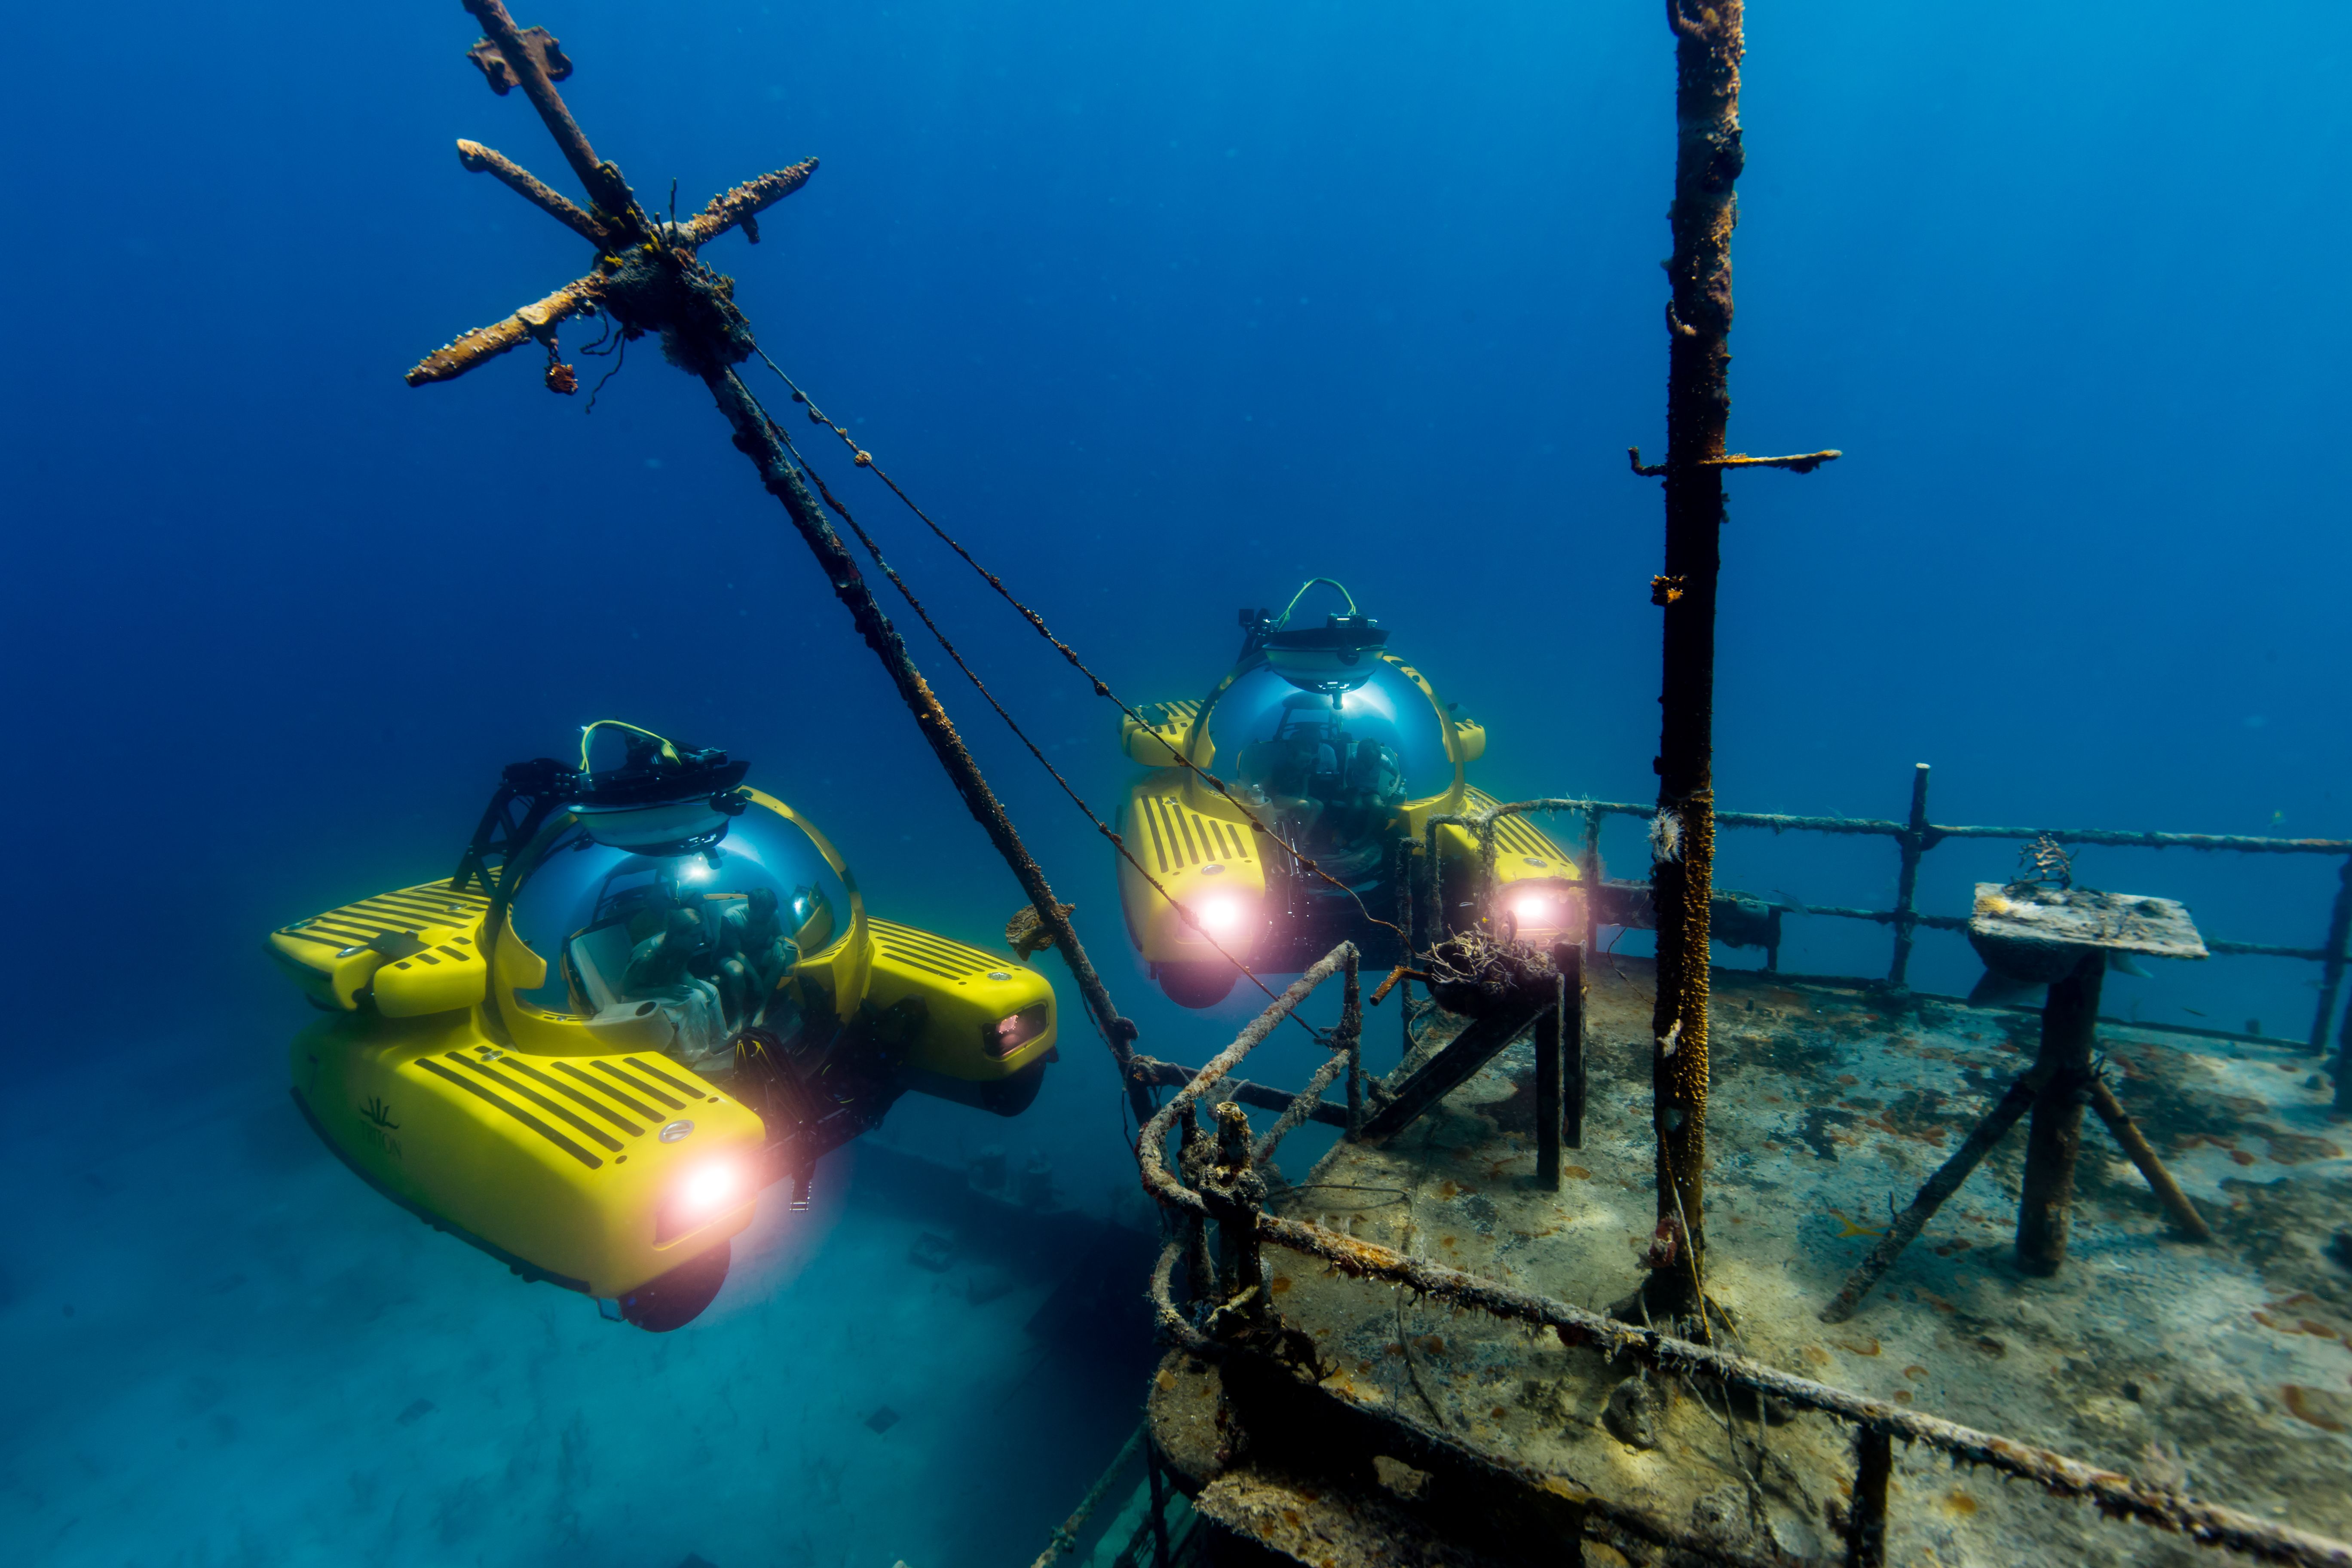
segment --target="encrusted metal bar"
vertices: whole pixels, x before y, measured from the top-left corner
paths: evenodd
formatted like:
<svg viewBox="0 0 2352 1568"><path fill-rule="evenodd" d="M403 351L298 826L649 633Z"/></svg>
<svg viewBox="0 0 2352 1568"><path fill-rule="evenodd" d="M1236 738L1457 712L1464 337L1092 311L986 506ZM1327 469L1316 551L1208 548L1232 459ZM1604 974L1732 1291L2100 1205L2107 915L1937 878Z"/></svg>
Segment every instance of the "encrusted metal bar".
<svg viewBox="0 0 2352 1568"><path fill-rule="evenodd" d="M1840 458L1843 454L1840 449L1826 449L1811 453L1769 457L1754 457L1742 453L1696 458L1694 465L1703 468L1727 468L1757 467L1780 468L1797 473L1810 473L1824 464ZM1664 477L1669 471L1667 464L1645 465L1642 462L1638 447L1628 447L1629 461L1633 473L1644 478Z"/></svg>
<svg viewBox="0 0 2352 1568"><path fill-rule="evenodd" d="M1339 972L1357 956L1353 944L1343 942L1293 982L1281 994L1239 1032L1234 1043L1212 1060L1166 1104L1148 1115L1138 1141L1138 1158L1144 1186L1161 1200L1202 1215L1208 1212L1199 1194L1173 1181L1166 1168L1165 1143L1170 1127L1232 1071L1252 1051L1322 983Z"/></svg>
<svg viewBox="0 0 2352 1568"><path fill-rule="evenodd" d="M1819 1314L1822 1321L1835 1323L1850 1319L1861 1300L1939 1209L2034 1101L2047 1075L2039 1062L2033 1069L2015 1081L1957 1150L1927 1180L1905 1213L1895 1218L1864 1260L1853 1269L1837 1295Z"/></svg>
<svg viewBox="0 0 2352 1568"><path fill-rule="evenodd" d="M1915 766L1910 809L1905 832L1900 838L1900 863L1895 918L1894 951L1888 976L1890 985L1904 986L1914 942L1916 889L1919 865L1927 842L1929 765L1923 763Z"/></svg>
<svg viewBox="0 0 2352 1568"><path fill-rule="evenodd" d="M712 198L702 213L678 226L678 238L682 242L699 248L738 225L746 227L747 237L757 244L756 215L800 188L818 168L818 159L813 158L759 176Z"/></svg>
<svg viewBox="0 0 2352 1568"><path fill-rule="evenodd" d="M1451 825L1476 832L1480 818L1472 816L1444 814L1431 816L1424 824L1425 868L1430 914L1422 951L1431 950L1445 941L1452 932L1444 902L1444 858L1440 849L1439 827Z"/></svg>
<svg viewBox="0 0 2352 1568"><path fill-rule="evenodd" d="M1559 1029L1563 1059L1560 1139L1568 1148L1580 1150L1587 1090L1585 1047L1587 1003L1585 953L1580 944L1562 942L1554 947L1554 960L1560 972Z"/></svg>
<svg viewBox="0 0 2352 1568"><path fill-rule="evenodd" d="M1592 890L1599 887L1603 878L1599 846L1601 814L1588 805L1582 812L1584 821L1582 877L1585 891L1585 916L1582 949L1587 960L1594 953L1598 925L1595 916Z"/></svg>
<svg viewBox="0 0 2352 1568"><path fill-rule="evenodd" d="M1205 1215L1185 1214L1175 1216L1177 1234L1183 1243L1188 1299L1196 1303L1207 1303L1213 1299L1215 1284L1215 1270L1209 1245ZM1204 1180L1213 1159L1211 1142L1189 1107L1182 1117L1179 1155L1180 1170L1187 1185L1197 1190Z"/></svg>
<svg viewBox="0 0 2352 1568"><path fill-rule="evenodd" d="M1496 879L1497 816L1491 812L1482 816L1475 824L1475 834L1477 848L1477 873L1473 893L1474 906L1478 921L1487 921L1492 910Z"/></svg>
<svg viewBox="0 0 2352 1568"><path fill-rule="evenodd" d="M1129 1080L1149 1086L1180 1088L1198 1077L1193 1069L1139 1054L1129 1058ZM1280 1112L1288 1109L1299 1096L1244 1079L1226 1079L1221 1088L1225 1096L1244 1104ZM1307 1112L1309 1119L1322 1124L1344 1128L1347 1124L1347 1112L1339 1107L1318 1102Z"/></svg>
<svg viewBox="0 0 2352 1568"><path fill-rule="evenodd" d="M1266 1189L1265 1179L1255 1168L1248 1117L1241 1106L1228 1100L1214 1107L1217 1154L1200 1183L1208 1215L1216 1222L1221 1308L1236 1308L1253 1319L1264 1316L1266 1308L1264 1274L1257 1226Z"/></svg>
<svg viewBox="0 0 2352 1568"><path fill-rule="evenodd" d="M1156 1446L1147 1440L1145 1453L1151 1513L1150 1523L1155 1568L1171 1568L1170 1544L1165 1519L1166 1482L1161 1470Z"/></svg>
<svg viewBox="0 0 2352 1568"><path fill-rule="evenodd" d="M2210 1243L2213 1237L2209 1226L2179 1185L2137 1126L2120 1103L2103 1077L2094 1074L2090 1085L2090 1104L2146 1180L2176 1226L2189 1240Z"/></svg>
<svg viewBox="0 0 2352 1568"><path fill-rule="evenodd" d="M1409 1075L1397 1081L1391 1094L1360 1129L1360 1137L1375 1143L1396 1135L1483 1067L1550 1007L1550 999L1520 998L1516 1005L1506 1005L1496 1013L1477 1018Z"/></svg>
<svg viewBox="0 0 2352 1568"><path fill-rule="evenodd" d="M1209 1342L1172 1302L1172 1281L1174 1270L1181 1256L1193 1250L1183 1242L1172 1239L1165 1243L1153 1268L1149 1292L1161 1340L1183 1348L1197 1351L1206 1348ZM1200 1223L1196 1218L1188 1218L1185 1223L1191 1232L1197 1233ZM1194 1300L1205 1300L1208 1293L1205 1288L1193 1296Z"/></svg>
<svg viewBox="0 0 2352 1568"><path fill-rule="evenodd" d="M2352 857L2348 857L2339 870L2339 886L2331 909L2330 922L2325 944L2319 957L2324 965L2319 995L2309 1037L2310 1048L2315 1055L2326 1056L2330 1041L2330 1030L2335 1022L2336 1005L2347 965L2347 946L2352 946Z"/></svg>
<svg viewBox="0 0 2352 1568"><path fill-rule="evenodd" d="M1916 842L1922 855L1946 837L2030 840L2043 835L2019 828L1936 826L1926 822L1922 799L1913 822L1717 811L1717 826L1893 837L1906 844ZM2144 834L2076 828L2046 835L2060 841L2133 847L2179 847L2244 853L2338 853L2352 849L2352 842L2317 839L2290 840L2195 834ZM1484 838L1502 816L1571 811L1582 815L1586 824L1585 885L1589 891L1599 889L1598 824L1610 815L1651 819L1658 809L1654 805L1570 797L1548 797L1505 804L1481 816L1431 818L1431 826L1452 821ZM1892 910L1823 905L1775 905L1783 912L1896 926L1899 964L1890 969L1890 984L1905 984L1910 949L1902 943L1902 927L1965 932L1969 923L1966 917L1918 912L1913 902L1907 917L1901 898ZM2334 946L2313 948L2209 938L2205 946L2214 955L2263 956L2326 963ZM2338 892L2338 911L2352 927L2352 910ZM1927 764L1920 764L1914 795L1923 795ZM2352 957L2339 951L2339 976L2352 966ZM1906 855L1906 864L1916 901L1916 863ZM1769 949L1767 971L1778 971L1778 948ZM1597 918L1588 917L1586 944L1589 952ZM2315 1037L2339 1037L2315 1023ZM2352 1111L2352 1090L2347 1090L2343 1108ZM2352 1005L2347 1005L2347 1029L2352 1029ZM2334 945L2337 934L2332 923L2329 941Z"/></svg>
<svg viewBox="0 0 2352 1568"><path fill-rule="evenodd" d="M1351 1139L1360 1136L1364 1116L1363 1095L1364 1077L1361 1063L1362 1005L1360 954L1351 946L1343 963L1343 995L1341 1016L1335 1034L1342 1041L1346 1058L1346 1097L1347 1135Z"/></svg>
<svg viewBox="0 0 2352 1568"><path fill-rule="evenodd" d="M2284 839L2249 836L2119 831L2098 829L2064 829L2041 830L2004 826L1953 826L1930 827L1929 834L1936 838L1983 838L2031 841L2044 836L2063 844L2093 844L2109 847L2165 848L2176 847L2251 853L2345 855L2352 852L2352 841L2327 839Z"/></svg>
<svg viewBox="0 0 2352 1568"><path fill-rule="evenodd" d="M1417 856L1416 842L1408 837L1398 844L1396 868L1401 939L1399 957L1402 966L1410 966L1416 953L1413 882ZM1412 1045L1412 979L1401 973L1397 1015L1400 1020L1400 1051L1409 1051ZM1357 1077L1350 1077L1351 1118L1360 1107L1360 1085ZM1351 1131L1361 1124L1359 1117L1351 1122ZM1376 1005L1381 993L1376 990L1373 1001Z"/></svg>
<svg viewBox="0 0 2352 1568"><path fill-rule="evenodd" d="M1856 1432L1856 1469L1847 1530L1846 1568L1884 1568L1886 1562L1887 1495L1893 1468L1891 1435L1874 1425L1865 1425Z"/></svg>
<svg viewBox="0 0 2352 1568"><path fill-rule="evenodd" d="M1557 1001L1537 1019L1533 1043L1536 1060L1536 1088L1533 1132L1537 1156L1537 1185L1543 1190L1558 1192L1560 1179L1562 1045L1562 1011Z"/></svg>
<svg viewBox="0 0 2352 1568"><path fill-rule="evenodd" d="M541 55L523 36L499 0L463 0L464 6L480 24L488 42L495 46L597 207L614 220L633 224L633 198L617 168L599 161L586 137L554 87Z"/></svg>
<svg viewBox="0 0 2352 1568"><path fill-rule="evenodd" d="M1261 1165L1271 1161L1282 1140L1302 1123L1314 1117L1315 1112L1325 1109L1320 1097L1351 1066L1352 1050L1344 1047L1332 1054L1310 1078L1306 1088L1290 1100L1258 1145L1254 1159Z"/></svg>
<svg viewBox="0 0 2352 1568"><path fill-rule="evenodd" d="M623 242L622 237L575 204L498 152L470 140L461 139L456 143L462 165L469 171L488 173L601 249L609 249Z"/></svg>
<svg viewBox="0 0 2352 1568"><path fill-rule="evenodd" d="M2333 1066L2334 1092L2332 1109L2338 1118L2352 1116L2352 1002L2347 1002L2346 1013L2336 1033L2337 1048Z"/></svg>
<svg viewBox="0 0 2352 1568"><path fill-rule="evenodd" d="M1132 1111L1140 1121L1150 1114L1150 1090L1129 1073L1138 1026L1118 1010L1061 903L973 759L958 729L922 674L758 403L726 361L704 363L700 376L734 431L734 445L757 467L764 488L779 500L868 647L874 652L953 786L1026 893L1067 966L1093 1020L1120 1070Z"/></svg>
<svg viewBox="0 0 2352 1568"><path fill-rule="evenodd" d="M498 321L467 333L431 353L404 374L409 386L453 379L488 361L531 341L572 316L597 307L606 280L593 274L578 279Z"/></svg>
<svg viewBox="0 0 2352 1568"><path fill-rule="evenodd" d="M1055 1531L1048 1545L1033 1562L1030 1568L1047 1568L1058 1559L1076 1551L1078 1533L1145 1440L1145 1427L1139 1425L1067 1518Z"/></svg>
<svg viewBox="0 0 2352 1568"><path fill-rule="evenodd" d="M2327 955L2325 949L2290 947L2284 945L2206 939L2208 952L2217 955L2243 955L2280 957L2313 962L2324 962Z"/></svg>
<svg viewBox="0 0 2352 1568"><path fill-rule="evenodd" d="M2028 1274L2055 1274L2066 1256L2082 1122L2088 1094L2098 1004L2108 958L2104 950L2086 949L2073 972L2050 984L2035 1070L2043 1079L2032 1108L2016 1239L2018 1263Z"/></svg>
<svg viewBox="0 0 2352 1568"><path fill-rule="evenodd" d="M2352 855L2352 840L2310 838L2291 839L2245 836L2126 831L2091 828L2043 829L2004 826L1928 824L1924 829L1927 848L1946 838L1988 838L2029 842L2046 836L2063 844L2093 844L2109 847L2193 849L2248 853ZM1716 818L1719 826L1795 831L1901 837L1910 830L1906 823L1880 819L1718 811ZM1654 805L1561 796L1522 802L1496 808L1496 815L1533 811L1567 811L1649 818L1658 810ZM1476 818L1432 818L1474 825Z"/></svg>

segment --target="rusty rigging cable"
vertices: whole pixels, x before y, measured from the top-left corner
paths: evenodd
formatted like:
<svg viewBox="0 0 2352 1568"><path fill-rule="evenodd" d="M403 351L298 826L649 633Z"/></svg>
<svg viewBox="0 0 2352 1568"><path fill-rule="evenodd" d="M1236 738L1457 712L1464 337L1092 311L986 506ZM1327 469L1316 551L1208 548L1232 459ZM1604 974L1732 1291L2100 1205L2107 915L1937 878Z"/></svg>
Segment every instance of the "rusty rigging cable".
<svg viewBox="0 0 2352 1568"><path fill-rule="evenodd" d="M845 426L834 422L774 361L755 346L755 352L792 393L794 401L806 406L812 422L827 426L852 454L855 466L871 470L929 531L961 558L1090 682L1097 695L1112 702L1128 719L1150 728L1153 726L1135 709L1117 695L1069 645L1051 631L1040 614L1011 594L1000 577L981 564L964 546L932 520L849 434ZM1373 914L1355 889L1328 872L1234 795L1223 781L1171 746L1177 763L1207 784L1269 839L1280 846L1297 864L1349 898L1368 921L1396 933L1410 950L1410 938L1402 926Z"/></svg>
<svg viewBox="0 0 2352 1568"><path fill-rule="evenodd" d="M1270 999L1277 995L1249 964L1228 952L1207 932L1192 911L1142 866L1120 836L1106 824L1045 756L964 658L868 533L830 489L821 475L798 449L782 426L747 388L743 390L785 449L814 482L824 502L843 520L950 659L1013 733L1092 825L1136 870L1218 954L1238 969ZM1290 1016L1320 1043L1325 1034L1294 1014Z"/></svg>

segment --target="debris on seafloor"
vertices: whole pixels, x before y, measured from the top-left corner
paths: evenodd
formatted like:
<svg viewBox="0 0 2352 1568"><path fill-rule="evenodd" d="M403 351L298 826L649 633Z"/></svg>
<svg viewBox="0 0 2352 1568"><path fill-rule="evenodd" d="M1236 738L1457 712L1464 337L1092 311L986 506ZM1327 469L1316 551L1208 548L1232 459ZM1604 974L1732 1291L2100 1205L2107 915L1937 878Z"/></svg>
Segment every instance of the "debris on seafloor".
<svg viewBox="0 0 2352 1568"><path fill-rule="evenodd" d="M1655 1423L1664 1405L1659 1385L1646 1376L1635 1376L1622 1383L1611 1393L1603 1411L1602 1423L1620 1441L1636 1449L1650 1450L1659 1447Z"/></svg>
<svg viewBox="0 0 2352 1568"><path fill-rule="evenodd" d="M956 1261L958 1247L951 1238L930 1232L922 1232L910 1246L908 1257L910 1263L935 1273L946 1273Z"/></svg>
<svg viewBox="0 0 2352 1568"><path fill-rule="evenodd" d="M866 1417L864 1424L871 1430L877 1434L886 1433L902 1420L900 1414L886 1405L878 1407Z"/></svg>

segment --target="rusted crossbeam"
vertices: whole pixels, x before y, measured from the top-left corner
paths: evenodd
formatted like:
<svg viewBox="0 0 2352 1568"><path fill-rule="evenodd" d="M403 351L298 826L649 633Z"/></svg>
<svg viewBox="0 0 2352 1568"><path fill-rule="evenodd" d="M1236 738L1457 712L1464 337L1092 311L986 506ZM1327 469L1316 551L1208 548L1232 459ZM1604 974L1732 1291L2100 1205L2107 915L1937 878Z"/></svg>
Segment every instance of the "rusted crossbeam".
<svg viewBox="0 0 2352 1568"><path fill-rule="evenodd" d="M467 333L427 357L407 374L412 386L454 379L530 341L549 348L548 384L558 391L572 391L577 381L555 358L555 334L564 320L591 310L609 316L628 338L657 333L667 360L701 379L734 431L734 445L752 461L818 563L864 641L875 652L958 793L1015 876L1071 970L1089 1014L1114 1057L1138 1120L1150 1112L1150 1089L1127 1071L1137 1027L1118 1012L1051 888L804 479L786 438L734 371L758 350L749 323L732 301L733 281L701 264L698 248L736 226L756 240L756 214L805 184L817 164L812 158L748 181L713 198L696 218L658 223L642 209L616 164L600 159L553 84L570 75L572 65L546 28L520 28L499 0L462 0L485 34L468 56L500 96L520 87L592 201L584 211L504 157L475 142L459 144L466 167L489 173L599 248L592 272L503 320Z"/></svg>
<svg viewBox="0 0 2352 1568"><path fill-rule="evenodd" d="M1547 986L1541 993L1517 998L1494 1013L1475 1020L1393 1088L1389 1097L1364 1122L1361 1136L1366 1142L1381 1144L1403 1131L1446 1095L1461 1086L1556 1004Z"/></svg>

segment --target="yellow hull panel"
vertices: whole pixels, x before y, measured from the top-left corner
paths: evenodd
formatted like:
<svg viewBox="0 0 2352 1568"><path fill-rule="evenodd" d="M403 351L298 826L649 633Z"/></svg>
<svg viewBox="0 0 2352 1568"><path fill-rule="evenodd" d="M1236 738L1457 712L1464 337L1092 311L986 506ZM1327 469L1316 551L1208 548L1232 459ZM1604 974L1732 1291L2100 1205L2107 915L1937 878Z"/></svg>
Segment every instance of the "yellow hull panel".
<svg viewBox="0 0 2352 1568"><path fill-rule="evenodd" d="M886 1019L894 1008L905 1008L914 1016L908 1044L909 1065L919 1070L977 1084L1010 1078L1054 1050L1057 1030L1053 987L1047 977L1003 952L992 952L916 928L877 919L871 922L875 946L866 995L870 1005ZM1015 1049L1000 1056L990 1046L998 1022L1042 1007L1042 1028Z"/></svg>
<svg viewBox="0 0 2352 1568"><path fill-rule="evenodd" d="M599 1297L617 1298L740 1232L753 1216L765 1129L757 1114L668 1058L633 1052L589 1058L535 1056L498 1047L470 1010L404 1020L349 1012L318 1021L295 1037L290 1061L295 1096L329 1144L374 1186L442 1226L456 1229L530 1273Z"/></svg>

